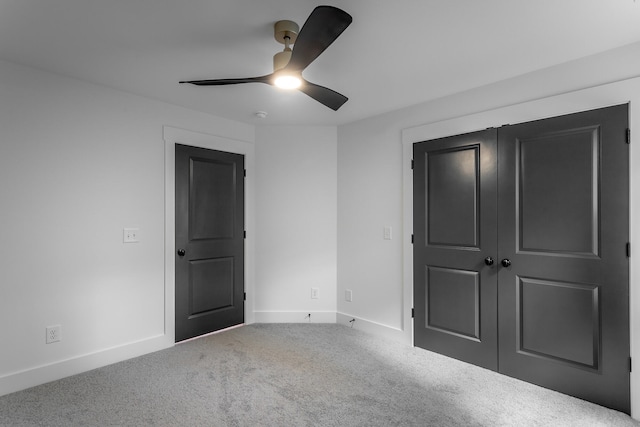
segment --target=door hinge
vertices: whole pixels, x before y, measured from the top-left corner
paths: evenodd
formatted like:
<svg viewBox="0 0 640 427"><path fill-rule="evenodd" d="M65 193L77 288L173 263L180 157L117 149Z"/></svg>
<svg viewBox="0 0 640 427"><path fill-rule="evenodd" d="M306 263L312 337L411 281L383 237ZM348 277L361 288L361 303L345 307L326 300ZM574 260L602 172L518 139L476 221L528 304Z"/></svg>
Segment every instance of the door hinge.
<svg viewBox="0 0 640 427"><path fill-rule="evenodd" d="M631 143L631 137L630 128L627 128L626 131L626 143L629 144Z"/></svg>
<svg viewBox="0 0 640 427"><path fill-rule="evenodd" d="M412 308L411 315L412 318L415 318L415 308Z"/></svg>
<svg viewBox="0 0 640 427"><path fill-rule="evenodd" d="M411 161L411 167L412 171L414 169L414 165L415 165L413 158Z"/></svg>
<svg viewBox="0 0 640 427"><path fill-rule="evenodd" d="M247 172L245 168L243 171L244 178L245 177L247 176Z"/></svg>
<svg viewBox="0 0 640 427"><path fill-rule="evenodd" d="M247 298L247 295L245 291L243 296L244 300L245 302Z"/></svg>
<svg viewBox="0 0 640 427"><path fill-rule="evenodd" d="M629 372L632 372L632 359L633 358L629 357Z"/></svg>
<svg viewBox="0 0 640 427"><path fill-rule="evenodd" d="M246 240L247 234L246 230L245 229L243 232L243 238L245 238Z"/></svg>
<svg viewBox="0 0 640 427"><path fill-rule="evenodd" d="M626 245L626 255L629 259L630 257L630 242L627 242Z"/></svg>
<svg viewBox="0 0 640 427"><path fill-rule="evenodd" d="M412 234L411 237L411 244L414 244L414 234Z"/></svg>

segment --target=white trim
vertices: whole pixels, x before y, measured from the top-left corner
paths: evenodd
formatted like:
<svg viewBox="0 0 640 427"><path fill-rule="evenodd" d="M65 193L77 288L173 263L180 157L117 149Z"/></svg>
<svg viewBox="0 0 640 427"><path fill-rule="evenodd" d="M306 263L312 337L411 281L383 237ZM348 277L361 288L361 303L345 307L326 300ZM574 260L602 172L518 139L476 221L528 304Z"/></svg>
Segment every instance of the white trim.
<svg viewBox="0 0 640 427"><path fill-rule="evenodd" d="M245 304L245 324L255 323L253 307L254 286L255 276L254 272L255 256L255 155L254 143L167 126L163 126L163 138L165 142L165 335L168 342L175 343L175 267L174 263L175 243L175 143L244 155L247 175L245 182L245 227L247 234L245 241L245 290L247 297Z"/></svg>
<svg viewBox="0 0 640 427"><path fill-rule="evenodd" d="M0 396L60 379L136 357L164 349L174 345L168 345L164 335L159 335L154 337L82 355L13 373L0 377Z"/></svg>
<svg viewBox="0 0 640 427"><path fill-rule="evenodd" d="M634 113L634 107L640 104L640 78L633 78L617 82L486 111L405 129L402 132L403 156L403 205L404 211L403 254L403 284L405 301L411 301L413 297L413 266L411 236L413 225L413 187L410 163L412 156L412 143L510 124L514 124L630 102L630 127L632 131L632 142L630 148L630 218L640 218L640 165L640 124L640 115ZM636 359L640 357L640 248L640 224L632 220L630 226L630 239L633 248L630 261L630 332L631 354ZM630 374L631 386L631 413L634 418L640 419L640 371L637 367ZM405 319L410 315L411 305L406 305L404 315Z"/></svg>
<svg viewBox="0 0 640 427"><path fill-rule="evenodd" d="M336 323L346 325L354 329L358 329L376 336L379 337L389 339L400 343L407 346L407 329L411 328L401 328L403 329L396 328L373 321L344 313L338 312ZM354 318L355 322L351 322Z"/></svg>
<svg viewBox="0 0 640 427"><path fill-rule="evenodd" d="M402 247L403 281L403 295L404 307L402 316L405 320L403 324L403 328L405 332L405 341L414 347L414 324L412 316L412 312L414 307L413 290L413 245L412 241L413 229L413 174L411 165L413 158L413 142L409 143L405 143L403 131L402 177L403 183L403 198Z"/></svg>
<svg viewBox="0 0 640 427"><path fill-rule="evenodd" d="M336 313L331 311L323 311L319 312L309 311L255 311L255 323L336 323ZM312 314L309 319L308 314Z"/></svg>

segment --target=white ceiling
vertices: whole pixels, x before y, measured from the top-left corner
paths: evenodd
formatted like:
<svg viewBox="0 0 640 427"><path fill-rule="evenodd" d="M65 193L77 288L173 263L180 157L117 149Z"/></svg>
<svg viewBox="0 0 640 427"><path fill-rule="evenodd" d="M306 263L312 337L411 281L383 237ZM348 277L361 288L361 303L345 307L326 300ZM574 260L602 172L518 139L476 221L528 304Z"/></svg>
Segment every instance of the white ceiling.
<svg viewBox="0 0 640 427"><path fill-rule="evenodd" d="M387 112L639 41L640 37L640 0L350 0L322 2L301 0L0 0L0 59L43 69L243 122L258 124L341 124ZM353 15L353 24L303 73L306 79L346 95L350 100L336 113L299 92L285 92L265 84L249 84L219 87L200 87L178 84L178 80L259 76L272 72L272 56L283 48L273 38L273 22L287 18L301 25L317 4L332 4ZM264 121L255 117L257 110L269 113Z"/></svg>

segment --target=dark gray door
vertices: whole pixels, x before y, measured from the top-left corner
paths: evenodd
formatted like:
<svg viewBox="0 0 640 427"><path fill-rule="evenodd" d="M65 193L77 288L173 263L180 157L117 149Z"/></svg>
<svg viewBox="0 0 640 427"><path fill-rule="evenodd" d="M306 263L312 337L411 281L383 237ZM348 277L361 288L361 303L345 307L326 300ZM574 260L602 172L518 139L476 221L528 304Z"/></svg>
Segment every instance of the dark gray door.
<svg viewBox="0 0 640 427"><path fill-rule="evenodd" d="M497 156L496 129L445 138L414 145L414 263L415 345L491 369L497 369L497 271L495 260L497 253L497 195L496 172Z"/></svg>
<svg viewBox="0 0 640 427"><path fill-rule="evenodd" d="M475 161L463 159L463 153L473 146L473 138L490 137L489 131L414 144L414 266L415 345L500 371L505 374L625 412L630 413L629 382L629 260L627 254L629 231L629 184L628 145L625 140L628 123L628 105L613 107L499 128L497 132L497 151L484 151L493 158L485 172L482 147L492 145L488 140L475 144L480 148ZM482 344L489 336L496 347L493 363L482 358L491 356L489 349L476 356L467 341ZM486 217L491 211L486 205L497 201L481 191L487 182L494 186L498 186L497 209L492 220ZM486 287L493 286L498 275L494 303L482 300ZM488 255L496 259L492 267L483 266L482 261ZM496 322L483 310L495 310ZM497 237L497 247L488 244ZM493 327L495 332L483 332Z"/></svg>
<svg viewBox="0 0 640 427"><path fill-rule="evenodd" d="M509 267L499 267L499 310L500 372L629 413L629 260L626 253L629 231L629 184L628 145L624 139L628 123L628 105L612 107L500 128L499 136L499 258L511 261Z"/></svg>
<svg viewBox="0 0 640 427"><path fill-rule="evenodd" d="M244 319L244 156L236 154L186 146L177 144L175 154L176 255L175 315L176 342L242 323Z"/></svg>

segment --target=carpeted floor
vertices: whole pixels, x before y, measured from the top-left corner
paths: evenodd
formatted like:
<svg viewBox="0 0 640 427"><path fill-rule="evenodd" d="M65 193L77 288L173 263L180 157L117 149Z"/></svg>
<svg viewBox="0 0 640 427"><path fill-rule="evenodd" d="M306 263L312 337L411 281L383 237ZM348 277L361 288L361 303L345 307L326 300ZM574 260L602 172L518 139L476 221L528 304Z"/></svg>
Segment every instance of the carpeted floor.
<svg viewBox="0 0 640 427"><path fill-rule="evenodd" d="M254 324L184 343L172 348L19 392L0 397L0 425L6 426L298 426L640 426L627 415L429 352L383 340L346 326L330 324Z"/></svg>

